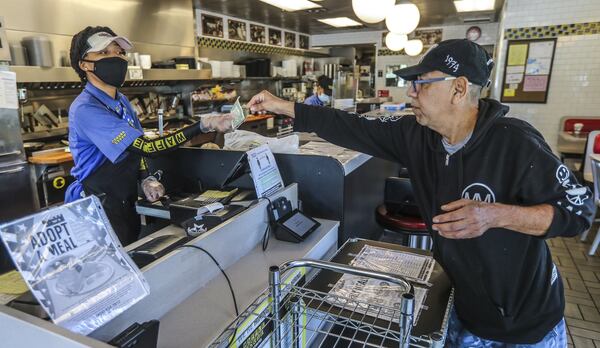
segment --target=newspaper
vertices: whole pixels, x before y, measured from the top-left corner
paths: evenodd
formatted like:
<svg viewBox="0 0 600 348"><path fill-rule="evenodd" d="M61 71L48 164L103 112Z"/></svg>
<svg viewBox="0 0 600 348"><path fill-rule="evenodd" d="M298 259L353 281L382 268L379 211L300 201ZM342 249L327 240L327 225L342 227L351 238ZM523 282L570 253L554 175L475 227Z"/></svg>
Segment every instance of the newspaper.
<svg viewBox="0 0 600 348"><path fill-rule="evenodd" d="M404 292L401 286L374 279L344 274L328 293L335 296L327 297L327 301L332 304L349 309L364 314L390 321L397 322L399 316L400 310L401 299ZM414 319L413 324L417 324L422 308L429 289L413 286L415 296ZM352 308L348 307L350 301Z"/></svg>
<svg viewBox="0 0 600 348"><path fill-rule="evenodd" d="M124 311L149 294L149 287L138 268L123 250L98 200L94 195L71 203L38 213L0 226L0 236L27 285L40 304L56 324L79 334L87 335Z"/></svg>
<svg viewBox="0 0 600 348"><path fill-rule="evenodd" d="M365 245L349 264L353 266L388 273L400 275L414 283L424 284L423 287L413 285L415 296L414 324L416 325L422 309L428 309L424 304L428 291L429 282L435 263L434 259L430 256L378 247L370 245ZM397 319L403 291L399 285L373 279L345 274L338 281L329 292L333 296L327 300L334 305L343 306L347 300L360 302L355 310L361 313L393 321Z"/></svg>
<svg viewBox="0 0 600 348"><path fill-rule="evenodd" d="M395 274L402 276L412 281L427 285L432 273L435 263L434 259L430 256L407 252L388 249L369 245L365 245L352 262L351 265L383 272Z"/></svg>

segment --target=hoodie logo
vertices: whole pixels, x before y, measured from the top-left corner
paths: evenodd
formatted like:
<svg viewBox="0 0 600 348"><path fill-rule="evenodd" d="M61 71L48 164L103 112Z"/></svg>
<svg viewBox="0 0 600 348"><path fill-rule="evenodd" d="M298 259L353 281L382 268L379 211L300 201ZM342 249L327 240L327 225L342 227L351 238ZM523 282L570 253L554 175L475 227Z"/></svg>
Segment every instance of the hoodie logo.
<svg viewBox="0 0 600 348"><path fill-rule="evenodd" d="M378 117L376 116L369 116L365 114L358 114L357 113L358 117L366 119L370 121L378 121L383 123L392 122L396 122L400 120L403 116L401 115L382 115Z"/></svg>
<svg viewBox="0 0 600 348"><path fill-rule="evenodd" d="M576 183L572 184L570 177L571 173L569 169L564 165L560 165L557 169L555 176L560 185L566 189L566 198L571 205L578 206L582 206L587 199L591 198L591 194L586 187ZM569 205L567 209L572 212L574 207ZM577 210L576 214L579 215L583 212Z"/></svg>
<svg viewBox="0 0 600 348"><path fill-rule="evenodd" d="M462 199L467 199L475 201L490 203L495 203L496 201L494 192L486 185L481 183L473 183L466 187L463 191L461 195Z"/></svg>

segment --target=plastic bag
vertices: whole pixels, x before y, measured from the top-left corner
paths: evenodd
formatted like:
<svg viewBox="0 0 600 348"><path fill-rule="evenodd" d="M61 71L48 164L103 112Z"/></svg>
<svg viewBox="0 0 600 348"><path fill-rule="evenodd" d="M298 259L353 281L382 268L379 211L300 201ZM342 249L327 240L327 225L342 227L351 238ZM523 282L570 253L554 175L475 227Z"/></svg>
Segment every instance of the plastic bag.
<svg viewBox="0 0 600 348"><path fill-rule="evenodd" d="M299 139L298 135L294 134L281 138L272 138L263 136L253 132L241 130L237 130L233 132L225 134L224 150L229 150L246 151L264 144L267 144L273 153L297 153L299 146Z"/></svg>

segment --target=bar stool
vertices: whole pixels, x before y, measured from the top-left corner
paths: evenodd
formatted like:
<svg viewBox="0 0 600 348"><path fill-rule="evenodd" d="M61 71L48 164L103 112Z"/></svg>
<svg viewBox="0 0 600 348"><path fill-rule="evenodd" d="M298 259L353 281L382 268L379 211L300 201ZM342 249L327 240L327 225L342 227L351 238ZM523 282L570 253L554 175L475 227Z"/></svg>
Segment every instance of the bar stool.
<svg viewBox="0 0 600 348"><path fill-rule="evenodd" d="M376 208L375 215L377 223L384 228L384 233L391 234L394 239L399 239L399 244L410 247L426 250L430 250L432 246L432 240L426 225L421 217L416 202L415 204L411 181L407 178L391 177L386 179L384 202Z"/></svg>
<svg viewBox="0 0 600 348"><path fill-rule="evenodd" d="M595 204L600 208L600 160L595 157L591 157L591 163L593 176L594 196ZM600 227L596 234L596 236L589 250L588 255L593 256L600 245ZM582 236L580 240L585 241L588 235L589 231L588 229Z"/></svg>

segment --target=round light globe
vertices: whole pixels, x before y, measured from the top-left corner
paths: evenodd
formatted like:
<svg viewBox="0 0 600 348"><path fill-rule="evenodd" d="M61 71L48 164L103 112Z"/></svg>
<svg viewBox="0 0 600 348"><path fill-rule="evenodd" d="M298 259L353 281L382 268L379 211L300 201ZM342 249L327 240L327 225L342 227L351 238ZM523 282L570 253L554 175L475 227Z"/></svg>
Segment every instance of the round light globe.
<svg viewBox="0 0 600 348"><path fill-rule="evenodd" d="M420 54L422 52L423 48L423 43L422 41L418 39L413 39L415 40L408 40L404 48L407 55L412 56L416 56Z"/></svg>
<svg viewBox="0 0 600 348"><path fill-rule="evenodd" d="M393 51L398 51L402 50L405 46L408 40L408 38L406 34L399 34L390 32L386 35L385 42L387 48Z"/></svg>
<svg viewBox="0 0 600 348"><path fill-rule="evenodd" d="M409 3L401 4L395 6L391 9L386 17L385 22L388 29L391 32L402 34L408 34L416 29L420 20L420 12L416 5Z"/></svg>
<svg viewBox="0 0 600 348"><path fill-rule="evenodd" d="M384 20L386 16L394 5L396 0L352 0L352 5L354 12L359 19L367 23L376 23Z"/></svg>

